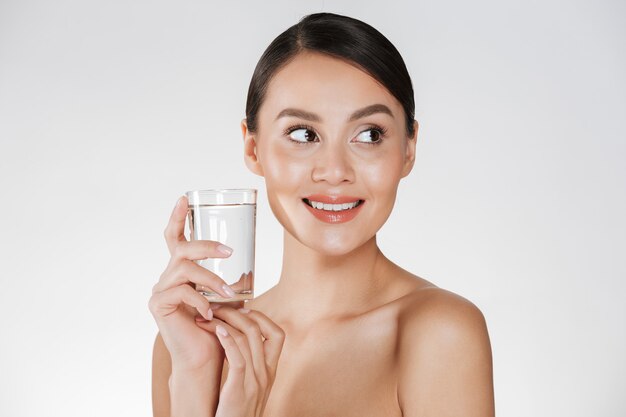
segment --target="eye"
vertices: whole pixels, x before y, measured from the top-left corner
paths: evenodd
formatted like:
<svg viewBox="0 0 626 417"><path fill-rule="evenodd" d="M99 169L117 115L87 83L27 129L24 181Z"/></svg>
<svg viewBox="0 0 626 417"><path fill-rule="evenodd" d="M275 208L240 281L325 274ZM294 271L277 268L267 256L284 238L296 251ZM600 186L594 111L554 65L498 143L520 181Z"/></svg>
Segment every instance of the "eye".
<svg viewBox="0 0 626 417"><path fill-rule="evenodd" d="M374 126L360 133L357 137L364 140L357 140L357 142L365 143L370 144L377 144L381 143L386 132L386 129L380 127Z"/></svg>
<svg viewBox="0 0 626 417"><path fill-rule="evenodd" d="M299 125L297 126L293 126L289 128L285 131L285 135L287 135L291 141L303 144L314 142L316 138L316 135L311 126Z"/></svg>

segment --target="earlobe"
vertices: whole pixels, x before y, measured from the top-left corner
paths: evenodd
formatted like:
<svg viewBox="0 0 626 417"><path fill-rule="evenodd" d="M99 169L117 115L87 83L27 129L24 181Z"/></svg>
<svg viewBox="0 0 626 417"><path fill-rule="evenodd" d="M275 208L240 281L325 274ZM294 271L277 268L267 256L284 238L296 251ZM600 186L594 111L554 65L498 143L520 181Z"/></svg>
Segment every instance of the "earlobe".
<svg viewBox="0 0 626 417"><path fill-rule="evenodd" d="M241 121L241 127L244 143L244 161L249 170L255 174L263 177L263 172L262 167L259 161L258 152L255 135L251 134L247 128L247 122L245 118Z"/></svg>

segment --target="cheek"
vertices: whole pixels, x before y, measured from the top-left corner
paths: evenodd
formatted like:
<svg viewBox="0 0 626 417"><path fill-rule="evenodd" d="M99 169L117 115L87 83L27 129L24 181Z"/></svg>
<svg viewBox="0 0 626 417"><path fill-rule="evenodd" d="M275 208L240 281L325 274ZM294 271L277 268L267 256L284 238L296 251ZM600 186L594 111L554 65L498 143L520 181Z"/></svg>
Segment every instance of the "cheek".
<svg viewBox="0 0 626 417"><path fill-rule="evenodd" d="M264 175L268 201L273 214L282 226L289 231L293 231L295 226L292 216L294 212L294 206L300 202L295 197L301 195L303 185L307 184L307 178L310 178L310 168L306 159L300 158L296 158L285 150L277 147L266 149L262 161Z"/></svg>
<svg viewBox="0 0 626 417"><path fill-rule="evenodd" d="M269 148L265 156L265 162L263 167L265 176L265 180L268 188L276 191L276 192L292 190L299 188L308 174L309 168L306 160L295 158L286 151L279 147Z"/></svg>
<svg viewBox="0 0 626 417"><path fill-rule="evenodd" d="M401 178L403 159L399 152L391 152L381 157L370 159L367 163L367 169L362 170L363 179L367 184L368 188L376 195L384 195L395 196L397 186Z"/></svg>

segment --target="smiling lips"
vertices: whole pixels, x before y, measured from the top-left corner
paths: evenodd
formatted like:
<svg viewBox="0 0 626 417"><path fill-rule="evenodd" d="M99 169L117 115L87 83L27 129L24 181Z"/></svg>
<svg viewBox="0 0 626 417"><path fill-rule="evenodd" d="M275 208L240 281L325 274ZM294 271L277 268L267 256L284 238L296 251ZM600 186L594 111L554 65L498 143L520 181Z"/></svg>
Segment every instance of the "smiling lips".
<svg viewBox="0 0 626 417"><path fill-rule="evenodd" d="M346 196L332 196L316 194L301 199L309 211L318 219L327 223L342 223L351 220L360 212L360 209L365 201L356 197Z"/></svg>

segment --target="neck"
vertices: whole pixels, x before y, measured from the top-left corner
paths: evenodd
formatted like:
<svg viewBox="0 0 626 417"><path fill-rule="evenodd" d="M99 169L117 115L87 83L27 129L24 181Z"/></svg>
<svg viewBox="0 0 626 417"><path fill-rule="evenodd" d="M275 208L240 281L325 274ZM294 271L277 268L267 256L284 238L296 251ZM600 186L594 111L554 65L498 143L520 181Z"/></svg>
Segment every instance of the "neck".
<svg viewBox="0 0 626 417"><path fill-rule="evenodd" d="M303 245L285 230L284 237L284 252L282 270L280 280L274 289L276 297L282 304L278 309L287 316L302 322L312 322L327 318L337 318L343 315L367 310L380 295L386 283L383 278L389 274L381 273L383 268L390 264L377 246L376 236L351 252L340 256L328 256L315 251Z"/></svg>

